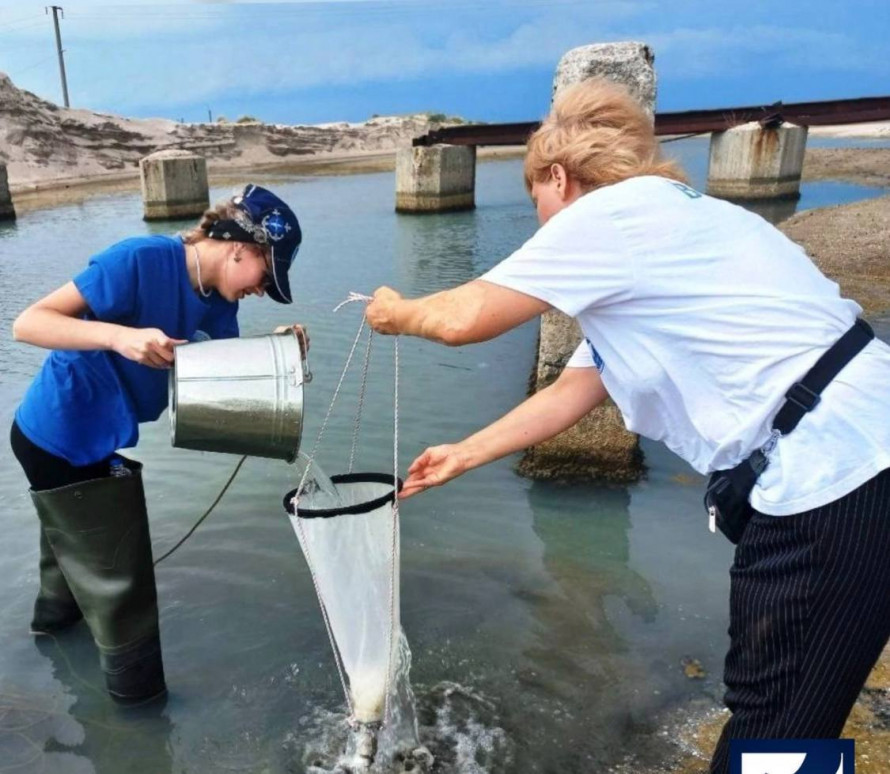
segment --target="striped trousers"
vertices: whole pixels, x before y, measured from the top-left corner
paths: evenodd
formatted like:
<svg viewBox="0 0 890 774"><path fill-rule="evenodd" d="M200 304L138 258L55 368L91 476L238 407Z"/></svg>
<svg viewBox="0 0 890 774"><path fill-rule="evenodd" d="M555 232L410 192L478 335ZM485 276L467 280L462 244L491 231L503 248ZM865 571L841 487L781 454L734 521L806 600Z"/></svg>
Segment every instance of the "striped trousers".
<svg viewBox="0 0 890 774"><path fill-rule="evenodd" d="M710 774L729 774L729 739L837 738L870 672L890 638L890 470L886 470L850 494L825 506L790 516L776 517L755 513L737 547L731 573L730 616L730 648L725 661L726 706L733 712L722 733L711 762Z"/></svg>

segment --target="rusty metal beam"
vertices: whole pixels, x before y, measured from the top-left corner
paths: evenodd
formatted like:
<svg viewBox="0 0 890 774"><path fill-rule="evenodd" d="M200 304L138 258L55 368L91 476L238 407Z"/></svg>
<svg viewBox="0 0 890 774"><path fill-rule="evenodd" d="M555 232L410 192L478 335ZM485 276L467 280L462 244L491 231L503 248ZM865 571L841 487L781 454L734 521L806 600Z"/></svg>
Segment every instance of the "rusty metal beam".
<svg viewBox="0 0 890 774"><path fill-rule="evenodd" d="M750 121L760 121L766 125L774 125L780 120L807 126L860 123L873 121L890 120L890 97L869 97L855 99L752 106L655 114L655 135L676 135L722 131ZM440 143L459 145L523 145L540 122L504 124L474 124L443 128L414 139L413 145L429 145Z"/></svg>

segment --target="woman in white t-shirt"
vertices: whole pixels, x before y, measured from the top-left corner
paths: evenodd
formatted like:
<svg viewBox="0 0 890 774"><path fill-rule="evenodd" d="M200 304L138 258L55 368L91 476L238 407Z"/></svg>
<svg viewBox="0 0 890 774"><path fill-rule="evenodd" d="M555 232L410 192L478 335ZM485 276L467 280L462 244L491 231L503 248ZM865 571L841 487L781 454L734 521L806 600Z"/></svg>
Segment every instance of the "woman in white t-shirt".
<svg viewBox="0 0 890 774"><path fill-rule="evenodd" d="M524 175L542 227L526 244L478 280L421 299L407 300L390 288L379 288L367 309L368 322L380 333L414 335L454 346L488 340L555 307L578 320L585 338L558 379L493 424L458 443L430 447L411 464L402 497L442 484L471 469L556 436L611 396L630 430L661 441L702 473L732 468L768 442L773 419L790 389L855 322L862 309L816 268L801 249L757 215L689 188L677 166L660 158L650 119L623 89L600 79L566 89L528 144ZM819 405L775 445L749 499L755 511L742 536L731 571L730 646L725 668L726 702L732 712L711 763L712 773L728 773L730 738L809 738L838 736L857 696L890 635L890 463L890 348L874 339L824 388Z"/></svg>

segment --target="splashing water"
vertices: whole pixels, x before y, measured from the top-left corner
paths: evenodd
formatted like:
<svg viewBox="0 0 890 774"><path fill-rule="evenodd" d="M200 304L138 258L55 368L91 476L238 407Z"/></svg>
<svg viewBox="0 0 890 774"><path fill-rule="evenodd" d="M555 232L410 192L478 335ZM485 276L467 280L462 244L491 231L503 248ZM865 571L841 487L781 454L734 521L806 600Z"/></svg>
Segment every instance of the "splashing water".
<svg viewBox="0 0 890 774"><path fill-rule="evenodd" d="M318 710L310 734L313 740L303 752L303 762L309 774L430 774L434 760L428 749L420 744L414 697L409 678L411 654L405 633L400 630L393 656L393 669L389 687L386 718L384 723L363 723L351 721L342 715Z"/></svg>
<svg viewBox="0 0 890 774"><path fill-rule="evenodd" d="M315 510L337 509L343 506L342 499L336 486L322 468L306 454L301 451L294 463L298 483L303 480L303 485L298 497L303 507Z"/></svg>

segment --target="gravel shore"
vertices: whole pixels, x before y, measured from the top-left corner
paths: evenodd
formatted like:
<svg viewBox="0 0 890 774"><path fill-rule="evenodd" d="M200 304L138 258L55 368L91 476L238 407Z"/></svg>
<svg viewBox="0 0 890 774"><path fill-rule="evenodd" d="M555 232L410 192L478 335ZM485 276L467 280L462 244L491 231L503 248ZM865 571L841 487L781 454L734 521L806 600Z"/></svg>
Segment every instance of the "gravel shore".
<svg viewBox="0 0 890 774"><path fill-rule="evenodd" d="M809 148L806 152L801 178L806 181L830 179L882 187L890 187L890 148Z"/></svg>
<svg viewBox="0 0 890 774"><path fill-rule="evenodd" d="M795 215L779 224L779 228L793 240L801 244L823 272L840 284L842 293L857 300L864 308L866 315L882 314L890 310L890 195L879 198L838 206L806 211Z"/></svg>

